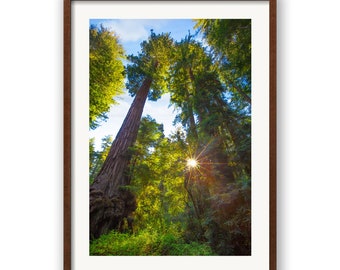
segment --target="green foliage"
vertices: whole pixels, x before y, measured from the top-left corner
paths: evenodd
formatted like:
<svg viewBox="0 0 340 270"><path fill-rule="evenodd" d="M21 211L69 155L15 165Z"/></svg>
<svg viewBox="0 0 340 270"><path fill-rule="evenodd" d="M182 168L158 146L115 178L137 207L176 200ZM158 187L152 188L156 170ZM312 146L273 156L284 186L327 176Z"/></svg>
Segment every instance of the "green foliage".
<svg viewBox="0 0 340 270"><path fill-rule="evenodd" d="M95 240L90 243L90 255L100 255L104 256L113 255L123 255L127 256L146 255L151 255L155 256L164 255L213 255L213 254L209 246L205 244L200 244L196 242L186 243L180 237L174 233L159 234L159 233L146 230L140 232L137 234L124 234L112 231L110 234L101 236L99 239Z"/></svg>
<svg viewBox="0 0 340 270"><path fill-rule="evenodd" d="M89 65L90 72L89 76L90 80L89 84L90 90L89 96L90 100L89 118L90 128L94 129L99 126L100 121L107 120L107 113L109 110L111 105L116 103L114 97L123 93L124 81L124 67L122 61L124 58L124 52L123 48L119 43L118 39L115 33L101 26L98 28L92 25L89 30L90 42L90 50L89 55L90 67Z"/></svg>
<svg viewBox="0 0 340 270"><path fill-rule="evenodd" d="M201 44L195 41L190 35L175 44L174 53L173 52L174 63L171 68L171 77L170 84L171 102L180 112L175 119L175 123L180 122L187 131L189 137L197 138L196 122L195 117L195 111L198 107L195 103L196 98L199 93L197 86L197 79L205 73L210 71L212 67L210 56L205 51Z"/></svg>
<svg viewBox="0 0 340 270"><path fill-rule="evenodd" d="M90 157L89 164L89 174L90 184L92 184L94 180L94 179L102 166L108 154L113 140L112 136L109 135L103 138L102 137L102 141L101 150L97 151L95 150L94 143L94 138L91 138L89 143L90 145L90 154L89 159Z"/></svg>
<svg viewBox="0 0 340 270"><path fill-rule="evenodd" d="M130 63L127 69L129 91L133 95L147 76L152 79L152 90L148 98L155 100L166 91L170 91L171 101L178 113L174 122L183 125L176 132L166 138L163 133L163 126L149 116L142 118L135 145L129 149L131 156L127 176L130 180L128 186L121 187L131 190L136 196L137 208L133 214L133 234L113 232L91 242L91 255L250 255L251 243L251 109L250 101L251 91L251 38L250 20L198 20L197 25L209 44L209 48L205 48L190 35L175 44L168 34L157 35L152 32L148 40L141 44L142 52L137 56L129 56ZM194 157L199 165L192 167L187 166L186 159ZM99 155L90 145L90 157L105 156L104 150Z"/></svg>
<svg viewBox="0 0 340 270"><path fill-rule="evenodd" d="M205 19L198 19L195 26L203 35L207 42L213 50L213 54L215 58L215 63L218 67L218 71L222 79L228 88L233 94L233 98L238 101L244 106L248 106L251 101L251 23L251 19L234 19L230 20L220 19L213 19L209 20Z"/></svg>
<svg viewBox="0 0 340 270"><path fill-rule="evenodd" d="M149 99L154 101L160 98L161 94L167 91L168 87L168 72L171 62L171 56L173 44L173 41L169 33L164 33L156 35L152 30L148 40L141 43L141 52L136 56L130 55L128 58L130 63L127 67L127 75L128 79L127 88L132 96L135 95L145 77L148 77L152 79L151 91L149 93Z"/></svg>
<svg viewBox="0 0 340 270"><path fill-rule="evenodd" d="M183 160L183 145L180 141L176 140L171 141L170 139L164 137L163 130L163 126L157 123L150 116L142 119L136 143L134 147L134 154L132 158L130 167L131 185L137 196L137 209L135 212L135 229L142 229L152 227L154 230L163 231L172 223L180 222L180 216L183 212L185 207L186 194L183 185L183 174L185 163Z"/></svg>
<svg viewBox="0 0 340 270"><path fill-rule="evenodd" d="M238 184L228 184L223 192L214 194L210 199L211 207L210 206L208 217L205 221L206 230L204 235L212 248L217 254L224 255L231 255L235 254L242 255L250 255L251 251L251 210L250 208L251 204L250 187L242 186Z"/></svg>

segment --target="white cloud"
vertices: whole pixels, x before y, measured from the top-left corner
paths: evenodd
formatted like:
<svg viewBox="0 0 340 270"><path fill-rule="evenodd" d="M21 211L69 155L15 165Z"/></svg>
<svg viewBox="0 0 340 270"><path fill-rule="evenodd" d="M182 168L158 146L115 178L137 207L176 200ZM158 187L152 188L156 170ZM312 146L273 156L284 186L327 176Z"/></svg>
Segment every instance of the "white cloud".
<svg viewBox="0 0 340 270"><path fill-rule="evenodd" d="M149 33L145 28L145 26L134 20L122 20L118 21L114 21L112 24L112 27L118 35L122 42L132 42L147 38Z"/></svg>
<svg viewBox="0 0 340 270"><path fill-rule="evenodd" d="M148 38L151 28L156 30L160 28L162 23L165 23L160 20L137 20L132 19L128 20L110 20L104 24L116 32L122 42L135 42L140 40L144 40Z"/></svg>

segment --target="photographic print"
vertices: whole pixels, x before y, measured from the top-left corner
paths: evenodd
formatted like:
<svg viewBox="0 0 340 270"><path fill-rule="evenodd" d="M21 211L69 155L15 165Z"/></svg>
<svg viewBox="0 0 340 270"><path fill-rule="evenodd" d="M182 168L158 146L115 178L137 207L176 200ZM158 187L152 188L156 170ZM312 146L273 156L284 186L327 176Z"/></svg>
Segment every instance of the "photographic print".
<svg viewBox="0 0 340 270"><path fill-rule="evenodd" d="M92 19L89 24L89 90L90 168L89 172L90 186L90 255L251 255L251 19L206 19L136 20Z"/></svg>
<svg viewBox="0 0 340 270"><path fill-rule="evenodd" d="M78 1L65 0L64 13L64 222L64 270L110 270L117 266L128 269L155 270L166 265L173 268L193 267L198 270L214 267L235 270L257 269L262 270L276 270L276 10L276 1Z"/></svg>

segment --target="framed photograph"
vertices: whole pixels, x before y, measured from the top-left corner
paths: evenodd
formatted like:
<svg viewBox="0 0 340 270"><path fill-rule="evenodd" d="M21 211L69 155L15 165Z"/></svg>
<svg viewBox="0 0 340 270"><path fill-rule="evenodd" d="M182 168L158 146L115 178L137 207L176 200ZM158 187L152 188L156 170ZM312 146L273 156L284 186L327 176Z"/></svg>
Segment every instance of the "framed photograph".
<svg viewBox="0 0 340 270"><path fill-rule="evenodd" d="M80 1L64 0L64 270L106 270L121 267L131 270L136 268L152 270L167 267L178 269L194 268L199 270L211 267L234 270L276 270L276 0L250 1Z"/></svg>

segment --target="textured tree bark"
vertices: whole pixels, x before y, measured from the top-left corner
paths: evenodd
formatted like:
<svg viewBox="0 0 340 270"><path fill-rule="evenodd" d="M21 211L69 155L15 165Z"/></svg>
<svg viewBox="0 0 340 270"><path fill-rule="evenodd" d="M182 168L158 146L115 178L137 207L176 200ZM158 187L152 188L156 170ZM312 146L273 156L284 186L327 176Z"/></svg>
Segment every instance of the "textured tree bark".
<svg viewBox="0 0 340 270"><path fill-rule="evenodd" d="M110 149L110 151L102 167L90 188L90 238L97 238L102 234L108 233L110 230L119 229L123 220L129 216L136 208L135 196L128 190L123 187L129 184L130 179L126 173L131 156L128 149L135 143L143 110L150 89L152 78L146 78L138 91L121 127Z"/></svg>

